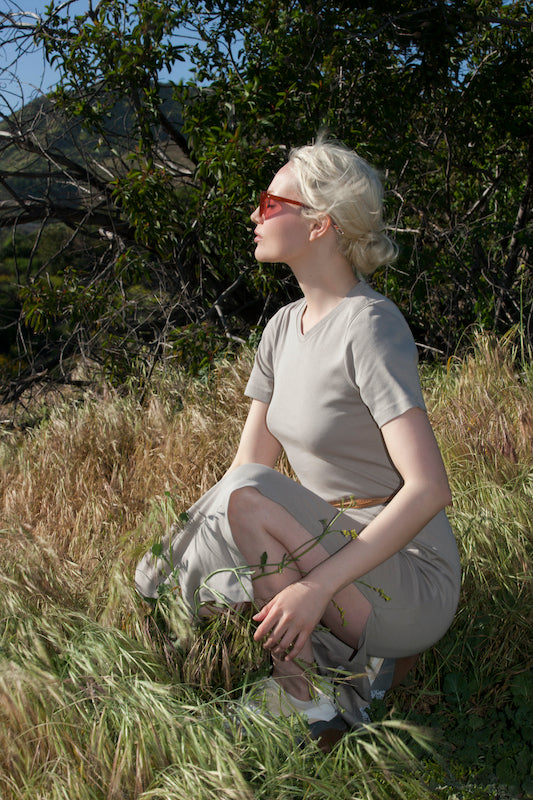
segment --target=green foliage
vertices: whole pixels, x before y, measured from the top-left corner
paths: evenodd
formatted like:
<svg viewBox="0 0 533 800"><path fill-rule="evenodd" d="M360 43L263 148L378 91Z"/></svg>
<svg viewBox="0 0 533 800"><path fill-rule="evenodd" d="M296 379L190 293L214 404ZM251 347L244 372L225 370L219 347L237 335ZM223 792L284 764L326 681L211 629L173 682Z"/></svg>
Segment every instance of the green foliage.
<svg viewBox="0 0 533 800"><path fill-rule="evenodd" d="M525 285L528 302L531 298L531 233L519 218L521 206L529 217L533 173L530 158L531 104L531 43L522 5L458 3L425 5L388 4L385 19L380 4L364 9L346 5L322 10L266 2L243 8L238 4L205 5L212 14L205 49L195 52L199 78L206 82L205 88L181 94L188 110L183 122L201 178L202 220L207 218L209 234L219 245L210 251L227 253L227 260L238 265L240 253L247 253L249 234L238 226L243 194L268 183L271 174L286 158L291 146L308 142L322 128L351 145L388 173L390 217L401 247L399 264L376 277L376 285L406 309L418 341L450 353L455 348L458 333L473 322L491 328L516 318L516 291ZM494 86L505 84L505 103L496 114L486 112L500 101ZM234 234L230 246L225 240L224 221L230 219ZM213 187L228 198L228 211L213 197ZM488 25L488 16L498 13L498 25ZM517 99L520 109L516 117L510 107ZM520 228L518 241L512 241L512 231Z"/></svg>
<svg viewBox="0 0 533 800"><path fill-rule="evenodd" d="M64 5L52 2L48 8L46 19L37 32L45 47L50 63L61 70L64 77L58 96L69 112L80 117L84 126L105 134L104 123L116 102L126 96L132 100L135 110L133 136L138 139L141 152L152 153L153 137L151 127L156 120L161 100L157 88L158 74L182 58L183 46L171 42L175 31L182 21L181 15L173 9L173 4L140 0L136 2L105 0L99 4L96 14L91 11L70 20L64 16ZM106 92L94 98L94 88L101 82L106 84Z"/></svg>
<svg viewBox="0 0 533 800"><path fill-rule="evenodd" d="M469 678L463 673L446 673L442 683L441 702L433 708L431 714L414 710L410 712L408 718L410 722L427 727L433 731L439 744L440 758L436 760L442 765L447 765L448 781L454 771L457 776L462 775L462 782L485 787L496 784L507 787L514 797L531 790L533 777L531 754L533 747L533 726L531 722L533 711L533 681L530 673L521 673L511 678L508 703L495 705L474 703L473 698L478 690L476 672ZM386 704L375 702L373 717L377 719L387 717ZM442 782L442 772L439 777Z"/></svg>
<svg viewBox="0 0 533 800"><path fill-rule="evenodd" d="M98 236L106 251L80 283L80 292L101 283L96 295L110 297L107 318L98 303L88 303L83 332L79 327L67 354L55 320L68 315L69 291L63 315L52 301L37 327L48 332L46 358L56 361L55 378L81 353L106 364L119 360L118 381L141 359L150 367L154 359L182 356L185 339L171 333L215 321L227 341L243 337L295 294L295 285L283 267L253 263L249 216L259 189L264 189L293 146L310 142L320 129L348 143L382 170L386 181L389 227L401 246L398 263L375 276L374 284L401 305L421 346L449 358L470 325L501 332L519 321L530 338L533 169L532 109L533 35L529 19L532 4L482 0L377 3L369 6L344 2L318 8L289 0L250 2L105 1L74 17L66 5L53 2L32 33L62 77L50 103L62 113L66 132L53 133L25 118L8 120L17 134L5 152L28 148L48 169L49 177L40 183L38 204L21 176L29 162L5 181L19 193L16 220L55 217ZM162 76L187 53L197 72L190 84L162 85ZM20 355L32 353L30 371L41 376L47 372L29 333L19 324ZM49 200L59 185L69 187L63 204ZM137 312L134 308L140 270L145 294ZM65 158L68 128L76 145ZM30 127L39 134L39 148L31 145ZM103 326L109 338L89 333ZM120 301L128 311L121 316L115 312ZM34 271L23 284L31 291ZM30 314L38 322L35 301Z"/></svg>
<svg viewBox="0 0 533 800"><path fill-rule="evenodd" d="M114 197L121 207L135 235L136 242L147 248L164 260L170 257L179 243L181 230L178 198L175 183L170 175L147 164L144 168L131 170L123 176L116 179L116 187L114 191ZM160 219L161 208L169 207L166 214Z"/></svg>

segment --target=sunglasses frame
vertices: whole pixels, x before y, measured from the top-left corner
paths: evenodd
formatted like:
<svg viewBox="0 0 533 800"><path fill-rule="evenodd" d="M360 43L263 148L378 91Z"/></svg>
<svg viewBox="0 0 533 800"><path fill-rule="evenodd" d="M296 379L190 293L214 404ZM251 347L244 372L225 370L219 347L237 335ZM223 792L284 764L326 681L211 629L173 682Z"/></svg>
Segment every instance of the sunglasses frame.
<svg viewBox="0 0 533 800"><path fill-rule="evenodd" d="M291 199L275 195L265 190L260 190L259 213L264 219L268 219L267 213L269 212L266 206L268 199L269 199L302 207L307 207L304 203Z"/></svg>
<svg viewBox="0 0 533 800"><path fill-rule="evenodd" d="M267 212L266 205L269 198L276 201L286 203L304 208L310 208L305 204L296 200L275 195L265 190L260 190L259 209L259 213L263 218L263 220L270 218L264 213ZM331 223L335 231L341 235L345 235L343 231L330 216Z"/></svg>

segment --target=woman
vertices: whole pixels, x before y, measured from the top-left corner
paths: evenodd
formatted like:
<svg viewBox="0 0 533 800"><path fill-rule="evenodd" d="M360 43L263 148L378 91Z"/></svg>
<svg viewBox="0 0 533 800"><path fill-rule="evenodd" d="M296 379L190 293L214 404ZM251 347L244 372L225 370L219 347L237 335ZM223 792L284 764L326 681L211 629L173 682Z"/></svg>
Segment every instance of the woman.
<svg viewBox="0 0 533 800"><path fill-rule="evenodd" d="M197 614L215 601L235 605L253 598L257 608L255 636L272 655L273 673L262 688L270 713L289 713L296 709L314 723L342 716L350 726L361 720L361 707L369 703L371 682L382 690L390 687L396 659L406 665L446 633L456 609L460 579L458 551L444 511L451 498L443 463L426 413L418 376L416 347L407 325L395 305L369 287L362 277L395 257L395 247L384 232L382 185L373 168L342 144L320 142L293 151L287 164L278 171L251 217L255 227L255 256L259 261L287 263L298 281L304 298L281 309L266 326L245 392L253 399L235 458L226 476L190 509L189 521L158 560L148 553L139 566L135 580L142 595L155 597L159 583L177 577L184 600ZM273 469L283 447L299 480L298 484ZM318 671L334 683L313 680Z"/></svg>

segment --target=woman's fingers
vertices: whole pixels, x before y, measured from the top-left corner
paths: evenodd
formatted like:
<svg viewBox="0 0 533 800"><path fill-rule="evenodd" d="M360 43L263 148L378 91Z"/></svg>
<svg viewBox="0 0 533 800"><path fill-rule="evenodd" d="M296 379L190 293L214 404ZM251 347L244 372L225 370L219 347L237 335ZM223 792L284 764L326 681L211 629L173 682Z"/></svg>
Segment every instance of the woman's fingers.
<svg viewBox="0 0 533 800"><path fill-rule="evenodd" d="M270 650L276 657L291 660L297 657L317 624L320 620L329 598L327 595L300 583L295 582L284 589L268 602L253 618L259 624L253 637L257 641L263 640L264 647Z"/></svg>
<svg viewBox="0 0 533 800"><path fill-rule="evenodd" d="M283 651L281 656L282 660L286 661L290 661L295 659L299 654L303 648L307 639L305 635L301 634L297 634L295 638Z"/></svg>
<svg viewBox="0 0 533 800"><path fill-rule="evenodd" d="M271 603L267 603L256 613L251 617L255 620L259 621L263 620L268 612L268 609Z"/></svg>
<svg viewBox="0 0 533 800"><path fill-rule="evenodd" d="M278 638L275 634L265 641L264 645L265 649L269 649L274 656L281 660L292 660L299 654L303 647L307 637L296 632L287 631L285 634Z"/></svg>
<svg viewBox="0 0 533 800"><path fill-rule="evenodd" d="M282 649L284 640L287 647L292 640L286 625L285 625L280 620L268 633L263 643L264 647L271 650L275 648Z"/></svg>
<svg viewBox="0 0 533 800"><path fill-rule="evenodd" d="M254 639L257 641L264 639L263 646L267 649L279 651L288 646L292 642L291 634L280 610L275 610L272 605L272 601L253 617L255 621L261 621L254 634Z"/></svg>
<svg viewBox="0 0 533 800"><path fill-rule="evenodd" d="M287 631L278 641L271 649L274 655L275 655L279 658L282 658L293 650L295 645L294 638L297 638L297 633Z"/></svg>
<svg viewBox="0 0 533 800"><path fill-rule="evenodd" d="M270 650L274 656L280 659L287 660L292 660L297 656L304 646L307 637L303 632L299 631L295 625L289 625L281 619L274 622L268 615L257 629L254 635L256 641L264 640L263 644L264 648Z"/></svg>
<svg viewBox="0 0 533 800"><path fill-rule="evenodd" d="M262 609L261 613L262 617L263 617L254 634L254 638L257 642L270 635L272 635L274 627L274 620L268 616L268 612L264 613L266 609ZM257 620L258 616L257 614L253 619Z"/></svg>

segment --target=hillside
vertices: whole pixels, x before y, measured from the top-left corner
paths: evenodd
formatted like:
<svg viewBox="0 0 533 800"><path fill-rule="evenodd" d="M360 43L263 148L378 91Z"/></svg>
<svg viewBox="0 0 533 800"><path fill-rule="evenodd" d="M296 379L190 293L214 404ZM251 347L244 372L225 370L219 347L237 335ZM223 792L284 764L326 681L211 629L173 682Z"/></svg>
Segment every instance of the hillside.
<svg viewBox="0 0 533 800"><path fill-rule="evenodd" d="M136 150L136 141L132 134L134 119L133 106L126 98L116 102L101 134L87 132L77 119L68 119L51 96L43 96L32 101L9 119L0 124L0 223L17 205L13 192L23 198L41 199L46 197L60 203L79 197L79 189L69 177L69 165L82 171L88 163L103 180L109 179L109 172L121 174L127 167L127 157ZM192 166L179 147L171 141L167 132L161 127L158 131L162 154L168 155L173 162L185 168ZM161 87L164 98L162 110L169 121L179 130L182 123L180 107L172 98L172 85ZM48 153L48 158L44 157L41 152Z"/></svg>

